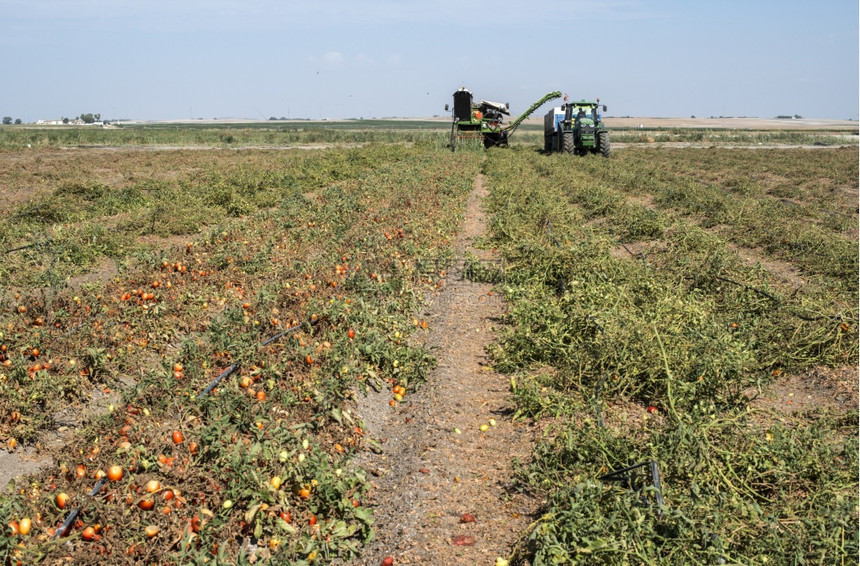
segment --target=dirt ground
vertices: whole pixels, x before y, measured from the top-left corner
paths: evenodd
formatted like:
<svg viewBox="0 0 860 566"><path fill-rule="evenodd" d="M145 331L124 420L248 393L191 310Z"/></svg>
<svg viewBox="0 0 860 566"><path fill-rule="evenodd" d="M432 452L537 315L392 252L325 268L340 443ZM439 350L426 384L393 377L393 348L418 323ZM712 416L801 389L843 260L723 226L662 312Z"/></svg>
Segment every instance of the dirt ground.
<svg viewBox="0 0 860 566"><path fill-rule="evenodd" d="M818 409L838 412L856 410L858 403L858 367L849 367L834 369L823 367L818 367L801 374L779 376L772 385L762 392L751 390L746 393L751 400L751 408L767 409L789 414Z"/></svg>
<svg viewBox="0 0 860 566"><path fill-rule="evenodd" d="M858 128L858 122L849 120L817 119L810 118L792 119L741 117L694 118L668 117L617 117L607 116L605 120L607 128L635 128L639 127L648 128L710 128L752 130L843 130L857 132Z"/></svg>
<svg viewBox="0 0 860 566"><path fill-rule="evenodd" d="M443 292L433 300L426 315L432 324L428 346L434 347L440 364L427 383L394 411L387 404L391 394L385 391L363 398L356 411L364 418L371 436L381 439L384 453L365 452L356 463L372 473L372 502L377 520L377 536L358 565L379 565L386 556L394 557L394 564L493 564L497 557L508 557L519 533L534 519L541 503L511 490L512 460L529 461L531 448L542 431L533 423L511 423L513 404L508 392L508 379L491 371L484 351L493 339L494 322L504 313L505 304L499 295L489 295L493 286L465 281L459 269L449 271ZM752 407L787 414L816 408L840 411L857 406L857 367L837 369L817 368L802 375L783 375L764 391L748 391ZM471 196L461 235L455 244L458 261L469 251L485 261L494 261L492 255L470 247L470 242L487 229L481 201L487 192L479 176ZM640 419L645 410L620 401L607 409L606 419ZM482 432L479 427L493 418L497 425ZM461 522L465 513L475 516L474 523Z"/></svg>
<svg viewBox="0 0 860 566"><path fill-rule="evenodd" d="M530 422L510 422L514 410L507 377L493 372L485 351L506 308L502 297L495 293L491 284L473 282L464 277L464 258L470 253L489 263L497 260L491 253L473 248L473 241L487 230L487 219L481 204L487 193L482 176L477 177L455 247L455 262L440 293L431 298L423 317L431 327L425 342L439 361L428 382L416 392L410 392L395 409L388 405L392 393L386 389L361 398L355 410L366 423L367 434L380 441L383 452L365 451L354 464L368 470L372 485L369 504L374 507L377 535L357 565L379 565L385 556L392 556L395 564L439 564L492 565L498 557L508 556L519 535L535 517L541 503L511 489L512 461L528 461L536 439L541 433L540 427ZM815 369L803 375L785 376L763 393L751 392L754 407L792 412L819 406L839 410L857 406L857 367L837 370ZM0 487L14 477L36 472L41 465L50 465L31 447L23 447L10 454L0 449ZM787 127L834 127L826 125L813 126L807 121L779 120ZM27 170L17 179L22 186L35 186ZM790 283L798 284L798 276L786 267L782 276ZM12 195L0 204L9 204L21 195ZM58 169L69 161L63 156L57 160ZM857 122L841 122L856 132ZM757 127L748 125L717 126L714 119L712 127ZM645 127L655 127L654 123L642 121Z"/></svg>
<svg viewBox="0 0 860 566"><path fill-rule="evenodd" d="M487 191L479 175L469 201L463 228L455 246L456 262L447 274L443 292L434 298L425 314L433 328L426 345L434 350L439 363L429 380L415 395L408 395L395 411L388 406L389 392L385 391L364 398L357 409L372 436L382 440L383 454L364 453L356 463L372 472L372 504L375 509L377 535L359 564L379 565L386 556L393 556L395 564L494 564L497 557L507 557L518 535L527 525L538 503L510 490L511 463L514 458L528 460L537 430L532 424L510 422L513 409L507 377L492 372L484 351L494 338L493 329L505 306L490 284L472 282L464 278L461 267L467 251L488 262L495 258L470 246L471 241L487 229L481 202Z"/></svg>

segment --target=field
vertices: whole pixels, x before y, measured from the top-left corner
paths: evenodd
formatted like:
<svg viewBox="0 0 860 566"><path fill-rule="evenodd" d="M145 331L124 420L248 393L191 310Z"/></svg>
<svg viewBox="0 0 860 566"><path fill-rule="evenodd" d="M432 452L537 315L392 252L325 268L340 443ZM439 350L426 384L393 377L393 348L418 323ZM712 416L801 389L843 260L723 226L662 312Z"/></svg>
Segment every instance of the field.
<svg viewBox="0 0 860 566"><path fill-rule="evenodd" d="M559 419L518 476L523 487L546 493L547 511L524 537L519 554L538 564L583 562L677 564L704 563L839 563L856 555L857 394L844 406L824 398L793 411L791 397L770 405L757 401L758 392L790 375L808 375L815 368L853 368L857 358L857 237L851 149L824 155L800 150L741 152L692 150L628 150L609 164L590 159L571 169L563 160L532 154L510 161L496 154L487 159L494 190L491 207L497 211L492 243L503 252L508 265L505 295L510 304L510 327L496 346L496 363L513 376L520 417ZM856 371L843 386L846 396L856 388ZM819 396L822 383L809 383L808 394ZM841 182L836 178L840 169L849 174Z"/></svg>
<svg viewBox="0 0 860 566"><path fill-rule="evenodd" d="M498 483L535 503L507 548L491 549L514 564L837 564L855 561L858 551L858 148L841 130L748 130L692 128L618 128L610 160L541 154L538 130L523 128L508 149L446 148L448 124L377 123L366 128L305 124L216 127L180 125L126 127L107 130L11 128L0 131L0 202L8 212L0 225L0 363L0 477L17 476L0 498L0 557L4 564L142 564L363 563L372 544L391 541L376 477L360 465L364 454L382 453L392 462L409 462L358 408L376 391L386 402L376 411L407 418L437 380L436 363L460 343L427 321L428 304L450 292L453 269L464 259L466 280L490 285L505 305L495 336L485 336L492 368L508 386L511 424L526 422L541 431ZM454 250L475 185L486 187L487 230L473 241L481 253L463 258ZM439 563L477 563L451 538L435 556ZM29 474L1 473L22 453L43 463Z"/></svg>

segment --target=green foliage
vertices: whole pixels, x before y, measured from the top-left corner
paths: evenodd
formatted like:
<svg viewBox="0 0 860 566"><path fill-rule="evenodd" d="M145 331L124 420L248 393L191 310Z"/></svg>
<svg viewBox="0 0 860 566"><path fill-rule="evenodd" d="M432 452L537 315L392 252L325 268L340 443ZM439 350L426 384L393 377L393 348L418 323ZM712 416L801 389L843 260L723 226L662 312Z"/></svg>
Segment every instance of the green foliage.
<svg viewBox="0 0 860 566"><path fill-rule="evenodd" d="M822 146L833 146L856 145L856 127L853 134L849 129L840 131L814 130L795 131L787 130L754 131L746 129L714 128L669 128L653 127L641 128L615 127L609 122L608 127L611 134L613 144L623 144L638 147L658 147L662 150L674 144L689 144L699 147L781 145L797 146L801 145ZM543 147L543 124L525 124L520 127L510 141L518 146Z"/></svg>
<svg viewBox="0 0 860 566"><path fill-rule="evenodd" d="M0 149L18 149L30 146L34 147L123 146L203 146L213 148L281 147L294 145L323 144L412 143L431 144L439 148L445 147L449 137L450 122L406 121L391 121L296 122L272 124L186 124L179 126L169 124L139 125L114 124L109 130L90 126L10 128L0 132ZM90 114L93 120L99 119Z"/></svg>
<svg viewBox="0 0 860 566"><path fill-rule="evenodd" d="M857 553L856 497L844 488L854 482L857 462L856 419L841 422L825 417L813 422L775 423L762 429L755 414L743 412L726 415L691 412L677 422L643 423L640 428L601 428L588 420L581 426L564 426L551 440L537 447L534 464L522 471L521 478L529 488L550 492L549 511L525 534L517 553L519 558L529 556L532 564L668 564L715 563L720 557L727 563L837 563ZM632 473L640 493L617 483L594 481L605 472L648 460L658 461L664 506L657 506L650 473ZM843 440L834 443L833 437L847 433Z"/></svg>
<svg viewBox="0 0 860 566"><path fill-rule="evenodd" d="M485 169L491 185L492 245L502 252L507 267L503 287L508 304L507 327L492 350L497 369L511 373L518 418L565 417L535 448L533 462L518 469L520 487L548 498L544 514L523 535L514 555L514 564L572 564L839 563L857 553L857 416L810 413L793 417L750 410L747 396L785 371L804 372L818 366L844 367L857 358L856 232L837 232L821 227L822 207L846 216L856 226L856 207L826 188L836 182L830 170L851 170L857 152L808 153L806 161L755 152L622 151L612 160L570 159L514 150L501 157L490 153ZM664 505L659 508L650 477L638 472L633 486L599 481L606 472L649 461L658 462ZM792 207L768 196L773 180L800 174L807 186ZM778 259L794 261L810 278L800 289L763 267ZM758 262L747 261L737 249L741 244L763 258Z"/></svg>

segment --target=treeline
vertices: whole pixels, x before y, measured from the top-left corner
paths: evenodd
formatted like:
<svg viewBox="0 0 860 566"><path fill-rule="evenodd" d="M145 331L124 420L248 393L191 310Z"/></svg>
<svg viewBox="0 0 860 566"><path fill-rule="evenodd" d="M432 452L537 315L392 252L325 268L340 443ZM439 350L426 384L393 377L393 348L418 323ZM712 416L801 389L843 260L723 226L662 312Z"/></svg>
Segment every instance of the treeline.
<svg viewBox="0 0 860 566"><path fill-rule="evenodd" d="M90 124L101 121L101 113L84 113L72 119L65 117L62 118L62 123L67 124L73 121L79 121L86 124ZM23 123L20 118L14 119L8 116L4 116L2 119L2 125L9 125L14 124L18 125Z"/></svg>

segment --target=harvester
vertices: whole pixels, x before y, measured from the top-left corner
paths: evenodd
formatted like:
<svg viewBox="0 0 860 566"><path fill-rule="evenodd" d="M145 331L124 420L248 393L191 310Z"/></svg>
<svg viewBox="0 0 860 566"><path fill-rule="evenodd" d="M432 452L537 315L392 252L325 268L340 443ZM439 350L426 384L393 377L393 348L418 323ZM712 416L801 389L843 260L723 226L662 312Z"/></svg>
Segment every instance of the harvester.
<svg viewBox="0 0 860 566"><path fill-rule="evenodd" d="M566 102L561 106L553 108L545 115L544 122L545 149L546 153L557 152L573 153L579 155L584 155L588 153L598 153L608 158L610 153L609 133L606 129L600 114L599 98L594 102L583 100L576 102ZM606 111L607 107L603 105L601 110Z"/></svg>
<svg viewBox="0 0 860 566"><path fill-rule="evenodd" d="M453 119L451 132L450 147L455 148L458 142L470 139L481 140L486 148L497 146L506 146L509 138L520 124L539 107L547 101L561 97L561 92L556 91L547 94L533 104L522 114L508 124L503 124L504 116L509 116L509 104L503 104L496 102L482 100L477 104L473 102L472 93L464 87L454 93ZM449 111L447 103L444 110Z"/></svg>

